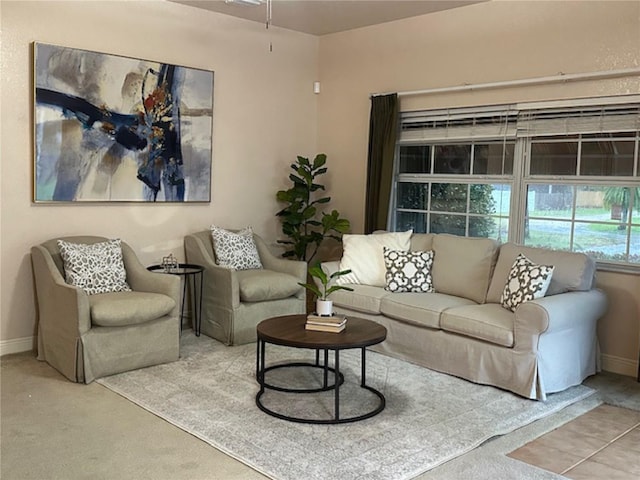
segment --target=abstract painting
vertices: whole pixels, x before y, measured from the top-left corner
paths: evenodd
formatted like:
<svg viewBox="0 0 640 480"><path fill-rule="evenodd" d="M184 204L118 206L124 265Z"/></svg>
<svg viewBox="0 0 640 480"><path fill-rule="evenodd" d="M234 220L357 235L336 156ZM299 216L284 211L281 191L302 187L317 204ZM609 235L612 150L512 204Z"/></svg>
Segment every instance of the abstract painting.
<svg viewBox="0 0 640 480"><path fill-rule="evenodd" d="M34 202L209 202L211 198L212 128L214 72L168 64L40 43L34 43L35 106L34 121L35 156L34 175Z"/></svg>

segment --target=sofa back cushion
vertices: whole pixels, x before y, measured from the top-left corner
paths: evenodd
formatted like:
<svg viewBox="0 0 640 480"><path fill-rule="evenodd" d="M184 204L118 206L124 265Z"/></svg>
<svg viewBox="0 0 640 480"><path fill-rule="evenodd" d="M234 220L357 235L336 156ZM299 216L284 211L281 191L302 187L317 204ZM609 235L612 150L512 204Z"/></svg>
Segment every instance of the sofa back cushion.
<svg viewBox="0 0 640 480"><path fill-rule="evenodd" d="M486 301L490 303L500 303L500 299L506 283L509 272L519 253L523 254L534 263L555 266L551 281L545 296L572 291L586 291L591 289L593 285L595 272L595 261L583 253L570 252L523 246L512 243L506 243L501 246Z"/></svg>
<svg viewBox="0 0 640 480"><path fill-rule="evenodd" d="M433 281L436 292L463 297L479 303L484 303L498 251L498 243L492 239L464 237L446 234L438 234L433 237L433 249L435 253L432 272Z"/></svg>
<svg viewBox="0 0 640 480"><path fill-rule="evenodd" d="M428 251L433 249L433 239L436 235L435 234L419 233L415 233L411 236L410 243L410 251Z"/></svg>

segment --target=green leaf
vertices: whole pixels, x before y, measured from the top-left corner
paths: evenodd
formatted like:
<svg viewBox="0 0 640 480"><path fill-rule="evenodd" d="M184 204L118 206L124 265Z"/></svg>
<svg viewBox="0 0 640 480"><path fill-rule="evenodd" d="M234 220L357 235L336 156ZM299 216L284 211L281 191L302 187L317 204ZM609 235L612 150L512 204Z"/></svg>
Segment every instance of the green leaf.
<svg viewBox="0 0 640 480"><path fill-rule="evenodd" d="M310 164L309 159L301 156L297 156L298 163L301 165L310 166Z"/></svg>
<svg viewBox="0 0 640 480"><path fill-rule="evenodd" d="M305 185L305 184L304 180L292 174L290 174L289 177L290 180L296 184L300 184Z"/></svg>
<svg viewBox="0 0 640 480"><path fill-rule="evenodd" d="M317 154L315 158L314 157L313 168L316 169L322 167L326 162L327 158L326 154Z"/></svg>
<svg viewBox="0 0 640 480"><path fill-rule="evenodd" d="M332 274L331 273L330 279L333 279L350 273L353 271L350 269L346 269L348 270L337 271Z"/></svg>
<svg viewBox="0 0 640 480"><path fill-rule="evenodd" d="M332 293L336 291L341 290L354 291L354 289L353 288L340 285L332 285L326 292L325 298L329 296Z"/></svg>

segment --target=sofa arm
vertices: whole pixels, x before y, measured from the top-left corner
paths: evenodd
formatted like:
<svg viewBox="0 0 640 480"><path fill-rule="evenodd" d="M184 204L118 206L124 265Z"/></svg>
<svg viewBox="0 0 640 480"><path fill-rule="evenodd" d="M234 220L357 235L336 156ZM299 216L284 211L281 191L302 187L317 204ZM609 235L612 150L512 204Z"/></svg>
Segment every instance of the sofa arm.
<svg viewBox="0 0 640 480"><path fill-rule="evenodd" d="M254 235L254 239L263 268L270 270L291 275L297 278L300 282L305 283L307 282L307 263L303 261L293 260L277 257L272 253L263 239L256 235Z"/></svg>
<svg viewBox="0 0 640 480"><path fill-rule="evenodd" d="M594 289L589 291L570 292L554 295L523 303L515 309L514 339L516 348L532 351L537 351L538 337L543 334L573 328L578 324L588 322L595 322L605 314L607 307L607 300L605 295L601 290Z"/></svg>
<svg viewBox="0 0 640 480"><path fill-rule="evenodd" d="M200 265L204 267L204 285L206 286L204 294L204 298L218 305L228 309L233 309L238 308L240 304L239 283L235 270L217 265L200 238L194 235L186 235L184 242L187 262Z"/></svg>

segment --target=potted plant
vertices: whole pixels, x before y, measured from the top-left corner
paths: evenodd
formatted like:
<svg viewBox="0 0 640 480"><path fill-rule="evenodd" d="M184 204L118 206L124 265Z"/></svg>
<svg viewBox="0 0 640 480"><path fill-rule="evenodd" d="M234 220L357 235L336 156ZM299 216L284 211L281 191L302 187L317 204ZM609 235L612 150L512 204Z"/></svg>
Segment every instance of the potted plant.
<svg viewBox="0 0 640 480"><path fill-rule="evenodd" d="M308 158L298 156L296 163L290 164L293 171L288 178L294 183L289 189L278 191L276 196L279 201L288 204L275 215L281 218L282 226L282 232L289 239L277 241L286 247L282 256L310 262L316 254L320 245L326 237L341 241L341 235L350 230L350 222L340 216L336 209L329 213L321 212L318 207L330 202L331 198L327 196L315 196L319 192L325 190L325 186L316 182L317 178L327 172L325 154L318 154L311 163Z"/></svg>
<svg viewBox="0 0 640 480"><path fill-rule="evenodd" d="M323 288L321 288L315 283L298 283L316 295L316 315L329 316L333 314L333 302L327 298L330 294L336 291L341 290L353 291L353 288L340 285L333 285L329 286L332 280L346 274L351 273L351 270L347 270L337 271L329 275L324 272L319 262L309 268L309 275L313 278L317 278Z"/></svg>

